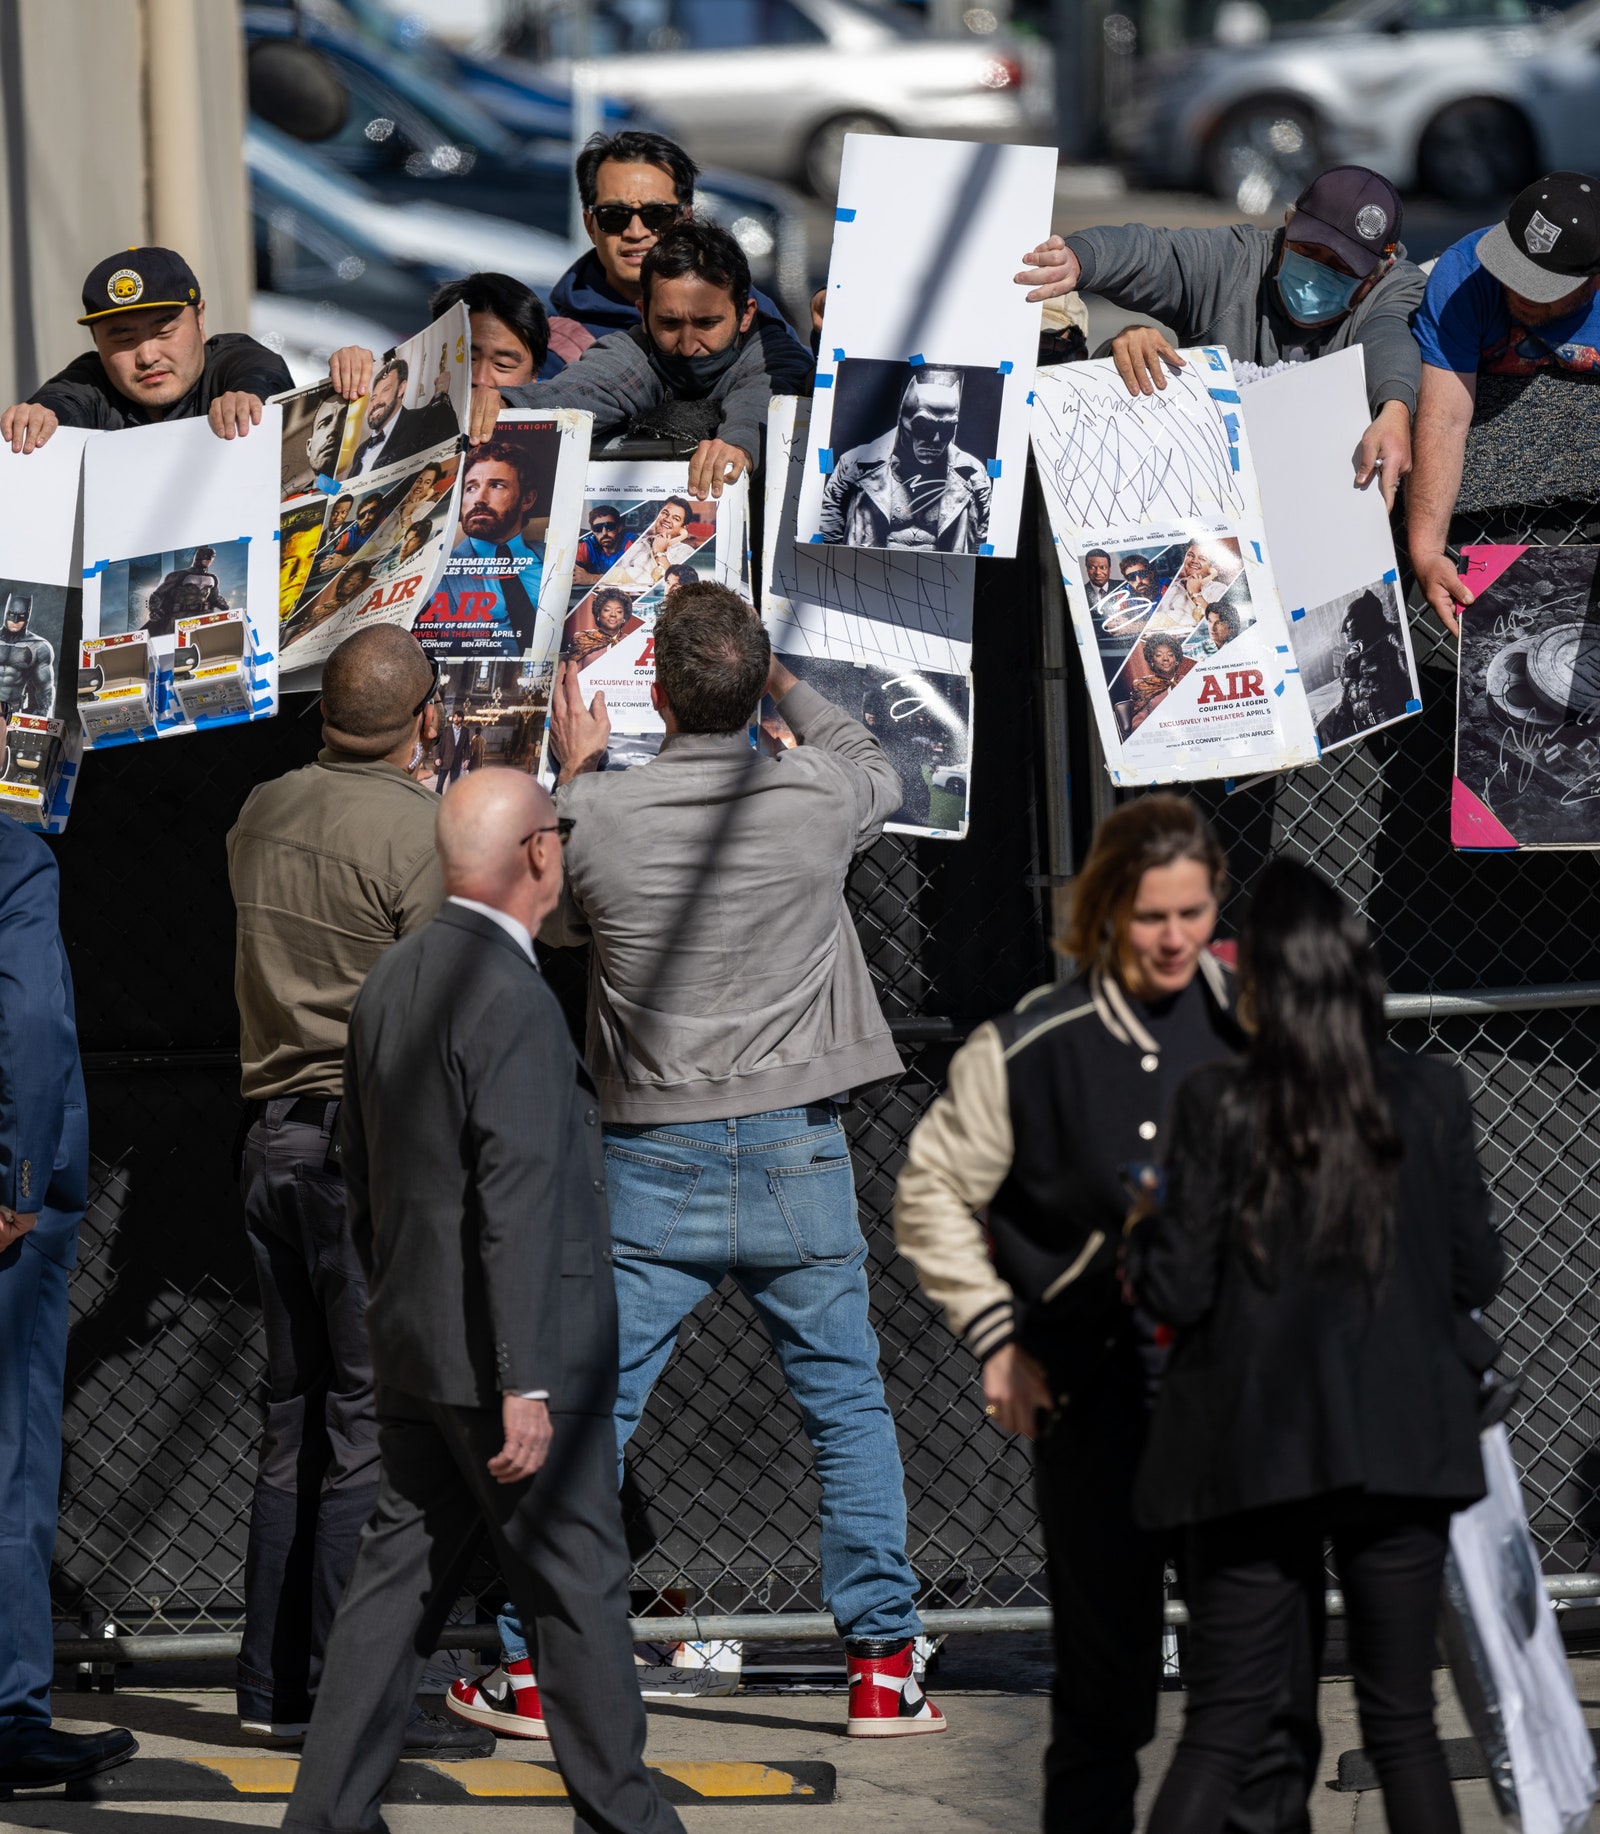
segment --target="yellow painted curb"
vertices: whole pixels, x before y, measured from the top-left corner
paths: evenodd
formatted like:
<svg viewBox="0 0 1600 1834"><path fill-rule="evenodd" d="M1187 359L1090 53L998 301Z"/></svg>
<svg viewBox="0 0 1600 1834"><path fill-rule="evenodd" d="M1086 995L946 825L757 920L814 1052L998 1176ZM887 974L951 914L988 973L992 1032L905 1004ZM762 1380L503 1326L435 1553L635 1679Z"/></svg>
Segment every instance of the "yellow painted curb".
<svg viewBox="0 0 1600 1834"><path fill-rule="evenodd" d="M210 1756L188 1760L227 1779L237 1791L247 1794L279 1794L292 1792L298 1774L299 1758L291 1756L265 1755Z"/></svg>
<svg viewBox="0 0 1600 1834"><path fill-rule="evenodd" d="M431 1769L458 1782L467 1793L476 1797L565 1798L566 1790L559 1772L553 1767L533 1762L487 1758L451 1762L429 1759L422 1760Z"/></svg>
<svg viewBox="0 0 1600 1834"><path fill-rule="evenodd" d="M810 1785L798 1785L790 1772L755 1762L725 1761L669 1761L648 1766L651 1770L673 1778L703 1796L713 1798L785 1795L808 1796L816 1794Z"/></svg>

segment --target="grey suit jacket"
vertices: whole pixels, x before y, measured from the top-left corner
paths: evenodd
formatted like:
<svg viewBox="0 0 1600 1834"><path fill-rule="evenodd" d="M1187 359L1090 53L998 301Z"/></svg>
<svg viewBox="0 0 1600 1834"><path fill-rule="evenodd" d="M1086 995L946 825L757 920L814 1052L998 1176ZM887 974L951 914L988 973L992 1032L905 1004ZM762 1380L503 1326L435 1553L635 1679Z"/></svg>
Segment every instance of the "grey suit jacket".
<svg viewBox="0 0 1600 1834"><path fill-rule="evenodd" d="M554 1412L610 1415L615 1398L618 1349L598 1097L571 1042L560 1007L535 967L502 928L480 914L448 903L433 921L388 949L367 978L351 1014L341 1126L351 1229L369 1278L368 1325L377 1386L446 1405L498 1408L502 1392L546 1389Z"/></svg>

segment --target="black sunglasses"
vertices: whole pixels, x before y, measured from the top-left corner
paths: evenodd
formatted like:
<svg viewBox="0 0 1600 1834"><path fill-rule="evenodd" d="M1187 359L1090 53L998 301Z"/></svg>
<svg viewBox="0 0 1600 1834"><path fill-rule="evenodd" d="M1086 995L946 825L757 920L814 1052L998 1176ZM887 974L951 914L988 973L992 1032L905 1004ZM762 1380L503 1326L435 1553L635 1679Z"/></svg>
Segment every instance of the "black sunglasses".
<svg viewBox="0 0 1600 1834"><path fill-rule="evenodd" d="M413 719L419 717L435 699L438 693L441 670L437 658L428 658L431 674L430 688L425 695L413 709L411 715Z"/></svg>
<svg viewBox="0 0 1600 1834"><path fill-rule="evenodd" d="M560 844L565 847L576 824L575 818L559 817L555 824L535 828L519 840L518 845L523 846L533 839L535 835L546 832L557 832Z"/></svg>
<svg viewBox="0 0 1600 1834"><path fill-rule="evenodd" d="M646 231L658 234L676 222L684 214L684 205L666 202L650 202L638 206L624 203L600 204L591 207L591 214L599 227L605 234L616 235L626 231L636 215Z"/></svg>

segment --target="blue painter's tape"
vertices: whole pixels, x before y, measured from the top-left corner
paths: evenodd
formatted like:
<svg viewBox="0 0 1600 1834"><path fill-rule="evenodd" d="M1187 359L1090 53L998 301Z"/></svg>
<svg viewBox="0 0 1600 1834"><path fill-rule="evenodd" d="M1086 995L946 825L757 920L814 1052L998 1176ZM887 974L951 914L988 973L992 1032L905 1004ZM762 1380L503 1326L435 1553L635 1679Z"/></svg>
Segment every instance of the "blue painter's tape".
<svg viewBox="0 0 1600 1834"><path fill-rule="evenodd" d="M88 579L93 578L108 568L110 564L109 560L102 560L89 567L83 568L83 578Z"/></svg>
<svg viewBox="0 0 1600 1834"><path fill-rule="evenodd" d="M993 556L995 551L992 544L986 542L980 544L978 551L980 556Z"/></svg>
<svg viewBox="0 0 1600 1834"><path fill-rule="evenodd" d="M1304 608L1291 610L1290 615L1292 621L1302 620L1306 616L1306 612Z"/></svg>
<svg viewBox="0 0 1600 1834"><path fill-rule="evenodd" d="M907 360L909 365L913 367L920 367L925 366L925 358L921 352L911 355Z"/></svg>
<svg viewBox="0 0 1600 1834"><path fill-rule="evenodd" d="M988 475L992 478L999 478L1002 474L1002 461L998 458L991 458L986 461L986 468Z"/></svg>
<svg viewBox="0 0 1600 1834"><path fill-rule="evenodd" d="M1257 561L1261 562L1263 559L1262 551L1259 543L1252 540L1251 545Z"/></svg>
<svg viewBox="0 0 1600 1834"><path fill-rule="evenodd" d="M815 387L819 389L832 388L834 381L834 376L819 373L815 379Z"/></svg>
<svg viewBox="0 0 1600 1834"><path fill-rule="evenodd" d="M1291 653L1288 645L1278 645L1275 646L1278 653L1283 654Z"/></svg>
<svg viewBox="0 0 1600 1834"><path fill-rule="evenodd" d="M1004 360L999 364L998 369L1001 375L1009 374L1013 372L1013 363L1009 360Z"/></svg>
<svg viewBox="0 0 1600 1834"><path fill-rule="evenodd" d="M337 495L341 487L339 481L324 474L319 474L315 481L315 488L330 496Z"/></svg>
<svg viewBox="0 0 1600 1834"><path fill-rule="evenodd" d="M1231 443L1237 443L1239 435L1239 422L1237 414L1223 414L1223 421L1228 438Z"/></svg>
<svg viewBox="0 0 1600 1834"><path fill-rule="evenodd" d="M1026 400L1026 404L1030 406L1034 404L1036 397L1034 391L1029 390Z"/></svg>
<svg viewBox="0 0 1600 1834"><path fill-rule="evenodd" d="M1233 793L1236 780L1232 779L1224 779L1224 791L1225 795Z"/></svg>
<svg viewBox="0 0 1600 1834"><path fill-rule="evenodd" d="M819 533L815 533L809 539L811 544L823 544L825 539L823 535Z"/></svg>
<svg viewBox="0 0 1600 1834"><path fill-rule="evenodd" d="M1237 390L1210 388L1208 391L1213 399L1223 402L1234 403L1239 403L1240 397Z"/></svg>
<svg viewBox="0 0 1600 1834"><path fill-rule="evenodd" d="M1319 738L1313 735L1316 748L1316 754L1319 760L1323 754L1323 748L1322 743Z"/></svg>
<svg viewBox="0 0 1600 1834"><path fill-rule="evenodd" d="M1219 349L1207 347L1205 353L1210 368L1219 372L1225 369L1224 360Z"/></svg>
<svg viewBox="0 0 1600 1834"><path fill-rule="evenodd" d="M857 214L855 208L837 207L835 213L835 221L844 223L853 222Z"/></svg>
<svg viewBox="0 0 1600 1834"><path fill-rule="evenodd" d="M1406 714L1419 713L1422 709L1422 704L1419 698L1412 697L1407 700L1405 707Z"/></svg>
<svg viewBox="0 0 1600 1834"><path fill-rule="evenodd" d="M1234 445L1230 445L1229 451L1232 469L1236 472L1241 469L1238 448Z"/></svg>
<svg viewBox="0 0 1600 1834"><path fill-rule="evenodd" d="M1274 694L1281 697L1284 692L1285 683L1279 681L1274 688Z"/></svg>
<svg viewBox="0 0 1600 1834"><path fill-rule="evenodd" d="M1299 668L1296 666L1290 666L1285 669L1285 674L1296 674L1300 672Z"/></svg>
<svg viewBox="0 0 1600 1834"><path fill-rule="evenodd" d="M833 450L828 448L818 449L818 457L819 469L824 475L831 474L835 467L835 456Z"/></svg>
<svg viewBox="0 0 1600 1834"><path fill-rule="evenodd" d="M1396 569L1391 568L1382 575L1383 582L1392 584L1397 583L1398 574Z"/></svg>
<svg viewBox="0 0 1600 1834"><path fill-rule="evenodd" d="M836 363L844 361L846 353L842 347L835 347L833 351L833 359Z"/></svg>
<svg viewBox="0 0 1600 1834"><path fill-rule="evenodd" d="M234 538L242 545L246 545L251 541L252 537L247 534ZM274 534L274 538L277 539L277 532L275 528Z"/></svg>

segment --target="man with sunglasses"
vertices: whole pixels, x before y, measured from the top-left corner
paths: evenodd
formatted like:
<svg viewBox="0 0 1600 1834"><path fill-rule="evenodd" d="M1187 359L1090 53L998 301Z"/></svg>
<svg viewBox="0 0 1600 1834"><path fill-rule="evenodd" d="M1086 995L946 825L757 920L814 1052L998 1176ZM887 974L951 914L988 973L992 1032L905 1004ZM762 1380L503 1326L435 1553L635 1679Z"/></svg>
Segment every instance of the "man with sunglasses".
<svg viewBox="0 0 1600 1834"><path fill-rule="evenodd" d="M590 509L587 533L579 539L573 583L585 585L597 583L632 545L635 537L623 527L620 511L610 504L597 504Z"/></svg>
<svg viewBox="0 0 1600 1834"><path fill-rule="evenodd" d="M1138 225L1093 228L1062 238L1054 236L1028 254L1016 283L1030 287L1029 300L1055 299L1076 290L1096 293L1118 307L1150 316L1172 330L1173 340L1151 325L1130 326L1113 339L1109 350L1130 393L1150 395L1166 386L1166 370L1184 366L1174 345L1224 344L1234 359L1264 368L1312 359L1356 344L1363 347L1371 421L1354 457L1355 484L1364 489L1376 480L1388 509L1411 462L1411 423L1418 399L1422 365L1409 320L1422 300L1426 281L1401 244L1402 204L1393 186L1375 171L1342 165L1320 175L1297 199L1277 232L1247 224L1173 230Z"/></svg>
<svg viewBox="0 0 1600 1834"><path fill-rule="evenodd" d="M576 159L576 174L585 228L593 245L556 283L550 294L551 313L562 321L559 338L553 325L550 354L539 374L544 380L578 357L590 342L639 325L642 294L642 261L666 229L691 217L698 167L681 146L657 132L630 130L613 135L592 135ZM768 297L753 289L757 321L795 336L779 307Z"/></svg>
<svg viewBox="0 0 1600 1834"><path fill-rule="evenodd" d="M349 1013L369 969L393 943L430 921L445 897L433 837L438 801L418 779L418 768L438 729L437 674L410 633L386 624L359 631L335 648L324 669L321 707L324 745L315 762L253 789L227 839L230 881L238 913L235 989L241 1016L241 1090L247 1110L240 1171L246 1231L261 1293L268 1371L268 1405L258 1464L246 1566L246 1618L237 1676L238 1711L245 1730L279 1745L299 1742L317 1696L328 1630L378 1493L377 1421L366 1323L367 1281L348 1227L337 1131ZM490 1747L464 1743L459 1725L417 1717L407 1732L407 1749L462 1756Z"/></svg>

